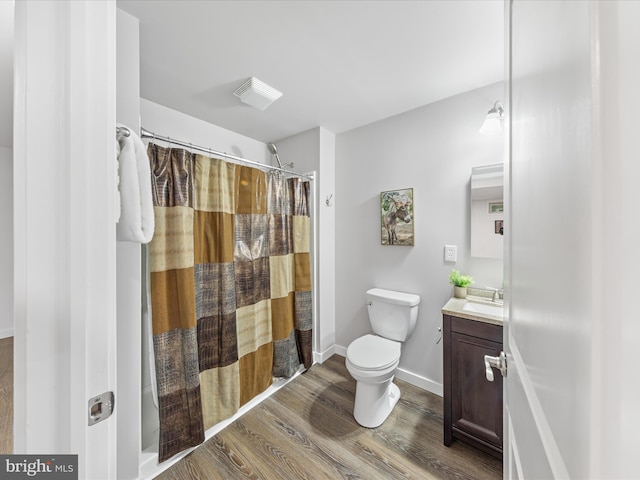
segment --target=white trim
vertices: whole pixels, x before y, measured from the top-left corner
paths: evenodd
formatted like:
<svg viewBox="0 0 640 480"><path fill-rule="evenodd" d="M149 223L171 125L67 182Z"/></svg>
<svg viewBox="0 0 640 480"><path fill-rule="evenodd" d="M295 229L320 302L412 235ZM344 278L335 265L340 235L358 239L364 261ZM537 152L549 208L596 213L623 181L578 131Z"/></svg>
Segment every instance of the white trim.
<svg viewBox="0 0 640 480"><path fill-rule="evenodd" d="M0 339L9 338L14 336L14 330L15 329L12 328L8 329L0 330Z"/></svg>
<svg viewBox="0 0 640 480"><path fill-rule="evenodd" d="M510 442L508 443L508 447L510 451L506 459L511 459L513 462L508 468L505 474L507 474L507 480L520 479L524 479L522 466L518 449L516 439L515 433L513 431L513 424L510 420L508 409L506 409L506 413L509 418L509 421L508 425ZM515 472L516 474L514 478L513 472L514 474L513 467L515 467Z"/></svg>
<svg viewBox="0 0 640 480"><path fill-rule="evenodd" d="M142 387L142 395L143 397L149 395L147 396L155 397L154 387L150 384L149 384ZM157 410L159 406L155 404L155 398L154 401L154 405Z"/></svg>
<svg viewBox="0 0 640 480"><path fill-rule="evenodd" d="M399 368L396 374L396 378L397 378L436 395L443 397L443 385L427 378L406 370Z"/></svg>
<svg viewBox="0 0 640 480"><path fill-rule="evenodd" d="M438 396L443 397L443 385L427 378L406 370L402 368L398 368L395 377L423 390L425 390ZM346 358L347 347L335 345L333 347L335 353Z"/></svg>
<svg viewBox="0 0 640 480"><path fill-rule="evenodd" d="M144 411L142 407L145 397L140 395L142 382L142 359L141 350L146 338L142 339L142 325L145 320L141 315L141 245L131 242L117 241L116 246L116 268L117 364L117 394L116 405L127 407L118 409L117 426L117 464L116 479L136 479L139 474L140 455L143 448L142 440L150 436L142 430L142 425L154 425L150 417L155 414L156 425L158 414L156 409L143 418ZM123 124L135 132L139 132L140 122L140 75L139 20L120 9L116 9L116 119L118 123ZM145 305L142 305L142 313L146 313Z"/></svg>
<svg viewBox="0 0 640 480"><path fill-rule="evenodd" d="M568 471L553 433L536 392L533 384L518 348L515 340L511 336L508 343L510 347L510 352L512 357L511 362L510 369L515 368L520 379L530 411L535 423L551 470L554 478L570 478ZM515 435L511 437L510 443L515 444L516 439Z"/></svg>
<svg viewBox="0 0 640 480"><path fill-rule="evenodd" d="M111 418L92 426L88 425L88 400L107 391L115 391L115 239L113 179L115 175L115 1L77 2L68 0L53 2L15 2L14 179L14 451L29 453L78 453L78 478L116 478L115 411ZM41 233L46 231L50 242L40 242Z"/></svg>
<svg viewBox="0 0 640 480"><path fill-rule="evenodd" d="M317 199L317 186L318 178L317 171L305 172L313 177L310 183L311 216L310 221L311 221L310 250L311 256L312 294L312 324L313 330L312 335L313 361L316 362L316 352L320 347L320 334L322 329L320 325L319 317L320 305L319 287L320 283L319 276L319 264L318 260L319 254L319 213L317 209L318 204Z"/></svg>
<svg viewBox="0 0 640 480"><path fill-rule="evenodd" d="M336 347L337 346L333 345L330 347L322 352L318 352L314 351L313 356L314 361L315 363L319 363L321 364L329 358L336 353Z"/></svg>
<svg viewBox="0 0 640 480"><path fill-rule="evenodd" d="M321 351L328 350L336 341L336 227L336 202L331 206L326 204L325 199L331 195L335 195L335 168L336 156L335 135L322 127L317 127L314 132L314 137L317 133L318 159L318 166L316 179L315 210L318 219L317 244L318 249L314 252L318 262L318 269L317 276L318 282L316 286L319 297L319 316L315 326L319 340L316 350ZM309 154L314 155L310 150Z"/></svg>

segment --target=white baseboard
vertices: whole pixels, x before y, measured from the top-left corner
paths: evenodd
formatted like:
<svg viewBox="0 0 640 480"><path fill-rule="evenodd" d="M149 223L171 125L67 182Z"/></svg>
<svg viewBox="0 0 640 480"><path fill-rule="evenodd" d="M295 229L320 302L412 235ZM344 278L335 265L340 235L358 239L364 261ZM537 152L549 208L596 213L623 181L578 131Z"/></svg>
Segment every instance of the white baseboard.
<svg viewBox="0 0 640 480"><path fill-rule="evenodd" d="M400 368L399 367L395 377L417 387L442 397L443 395L443 385L427 378ZM336 354L346 357L347 348L336 344L334 348Z"/></svg>
<svg viewBox="0 0 640 480"><path fill-rule="evenodd" d="M326 360L336 353L336 349L335 351L336 346L332 345L331 347L322 352L313 352L313 357L314 363L318 363L322 364Z"/></svg>
<svg viewBox="0 0 640 480"><path fill-rule="evenodd" d="M399 368L396 374L396 378L397 378L436 395L443 397L443 385L427 378L405 370L401 368Z"/></svg>
<svg viewBox="0 0 640 480"><path fill-rule="evenodd" d="M14 336L14 330L15 329L12 328L8 329L0 330L0 339L2 339L12 337Z"/></svg>
<svg viewBox="0 0 640 480"><path fill-rule="evenodd" d="M334 345L334 348L333 346L335 353L336 353L344 357L346 357L347 351L347 347L345 347L338 345Z"/></svg>

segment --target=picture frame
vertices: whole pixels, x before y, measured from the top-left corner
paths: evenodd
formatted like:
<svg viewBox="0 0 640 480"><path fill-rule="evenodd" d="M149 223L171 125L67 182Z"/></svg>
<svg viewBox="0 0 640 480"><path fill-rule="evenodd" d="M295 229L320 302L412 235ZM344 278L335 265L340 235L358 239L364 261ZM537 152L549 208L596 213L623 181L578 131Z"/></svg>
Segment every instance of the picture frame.
<svg viewBox="0 0 640 480"><path fill-rule="evenodd" d="M489 211L490 214L498 213L502 213L504 212L504 208L502 200L498 202L490 202L488 203Z"/></svg>
<svg viewBox="0 0 640 480"><path fill-rule="evenodd" d="M414 203L413 188L406 188L380 192L381 245L407 246L414 246Z"/></svg>

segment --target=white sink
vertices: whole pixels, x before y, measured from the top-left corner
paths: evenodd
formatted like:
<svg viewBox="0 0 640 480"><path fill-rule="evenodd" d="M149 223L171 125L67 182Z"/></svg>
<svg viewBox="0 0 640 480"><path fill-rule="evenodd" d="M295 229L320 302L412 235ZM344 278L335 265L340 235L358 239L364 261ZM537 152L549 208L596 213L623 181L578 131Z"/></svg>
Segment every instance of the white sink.
<svg viewBox="0 0 640 480"><path fill-rule="evenodd" d="M464 305L462 309L465 311L472 313L476 313L490 315L503 318L503 306L496 304L496 305L485 303L480 303L471 301L467 301Z"/></svg>

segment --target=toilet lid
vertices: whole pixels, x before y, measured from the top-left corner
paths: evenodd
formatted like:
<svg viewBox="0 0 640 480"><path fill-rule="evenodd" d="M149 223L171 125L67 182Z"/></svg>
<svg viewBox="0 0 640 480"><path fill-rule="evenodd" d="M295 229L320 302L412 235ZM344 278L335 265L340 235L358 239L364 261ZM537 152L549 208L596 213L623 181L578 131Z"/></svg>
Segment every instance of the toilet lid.
<svg viewBox="0 0 640 480"><path fill-rule="evenodd" d="M399 359L401 350L400 343L392 340L369 334L357 339L350 344L347 350L347 357L350 363L356 367L363 370L379 370L384 369L390 366Z"/></svg>

